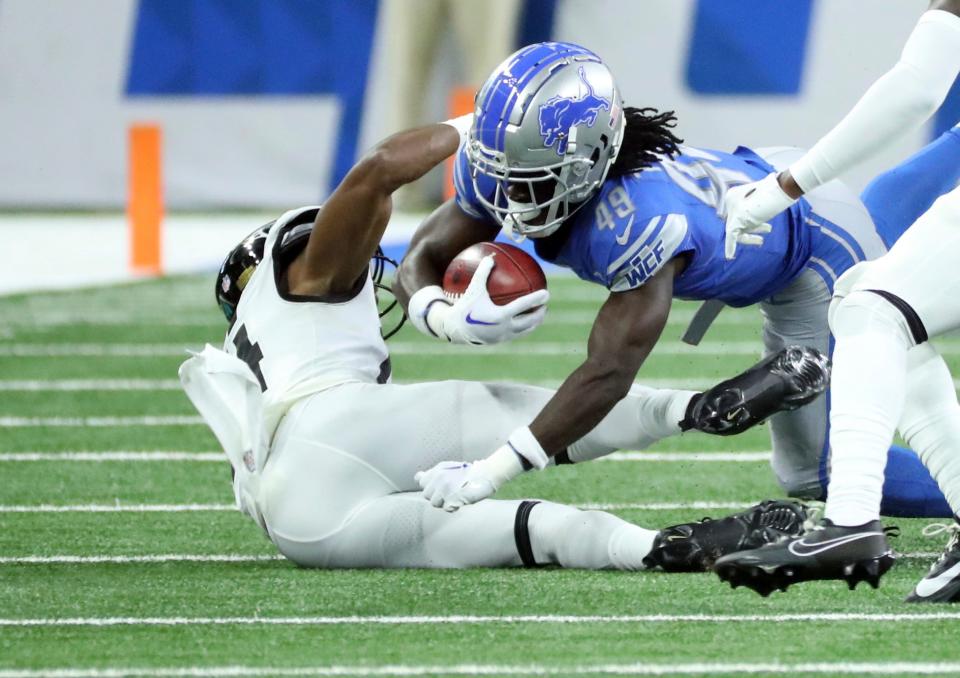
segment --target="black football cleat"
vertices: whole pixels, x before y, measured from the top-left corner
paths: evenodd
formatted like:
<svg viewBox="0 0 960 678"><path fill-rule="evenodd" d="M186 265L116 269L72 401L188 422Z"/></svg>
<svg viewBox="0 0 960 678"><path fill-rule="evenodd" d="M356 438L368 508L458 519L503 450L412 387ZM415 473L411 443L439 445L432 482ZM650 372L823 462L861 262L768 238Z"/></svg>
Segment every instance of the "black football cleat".
<svg viewBox="0 0 960 678"><path fill-rule="evenodd" d="M743 585L765 597L775 590L786 591L790 585L805 581L843 579L852 591L858 583L865 580L874 588L878 587L880 577L894 564L895 556L887 541L887 533L896 534L896 528L884 528L878 520L855 527L836 526L826 519L820 524L801 536L793 537L755 549L732 553L717 560L713 568L721 579L730 583L733 589Z"/></svg>
<svg viewBox="0 0 960 678"><path fill-rule="evenodd" d="M816 349L800 346L789 346L766 358L737 376L718 384L692 399L680 427L684 430L694 429L716 435L732 435L740 433L761 422L777 412L796 409L811 402L826 390L830 376L830 360Z"/></svg>
<svg viewBox="0 0 960 678"><path fill-rule="evenodd" d="M946 531L952 531L953 535L940 558L932 565L929 572L916 586L911 594L906 598L906 602L917 603L937 603L960 602L960 524L945 525L940 523L931 525L924 529L924 535L931 536Z"/></svg>
<svg viewBox="0 0 960 678"><path fill-rule="evenodd" d="M658 567L668 572L689 572L708 571L716 559L726 554L747 549L754 549L782 538L801 534L807 515L806 507L799 503L787 500L767 500L738 513L721 519L706 518L701 521L676 525L660 530L651 551L644 559L644 565L648 568Z"/></svg>

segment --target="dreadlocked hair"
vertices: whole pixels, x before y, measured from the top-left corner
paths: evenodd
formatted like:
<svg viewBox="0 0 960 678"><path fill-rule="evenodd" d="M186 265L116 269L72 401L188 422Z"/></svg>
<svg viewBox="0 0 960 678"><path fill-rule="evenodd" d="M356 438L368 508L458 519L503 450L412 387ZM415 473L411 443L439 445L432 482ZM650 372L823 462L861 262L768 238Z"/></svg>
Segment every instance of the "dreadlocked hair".
<svg viewBox="0 0 960 678"><path fill-rule="evenodd" d="M674 111L661 112L654 108L640 108L626 107L623 112L626 117L624 134L618 156L610 171L610 176L618 176L638 171L658 161L660 156L672 157L680 152L678 145L684 142L671 131L676 125L677 120Z"/></svg>

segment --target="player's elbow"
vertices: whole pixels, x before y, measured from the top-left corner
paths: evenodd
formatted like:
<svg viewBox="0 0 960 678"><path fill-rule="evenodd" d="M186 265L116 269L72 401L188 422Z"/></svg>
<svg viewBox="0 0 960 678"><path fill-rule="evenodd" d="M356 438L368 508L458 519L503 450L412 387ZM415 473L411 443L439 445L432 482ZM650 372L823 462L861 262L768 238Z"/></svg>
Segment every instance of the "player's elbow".
<svg viewBox="0 0 960 678"><path fill-rule="evenodd" d="M905 110L904 115L907 120L914 121L924 121L930 118L938 109L942 103L944 98L935 90L925 87L923 88L918 88L908 97L904 100L902 104Z"/></svg>
<svg viewBox="0 0 960 678"><path fill-rule="evenodd" d="M919 69L912 65L900 62L877 83L881 91L888 90L897 94L892 104L896 112L894 116L903 127L911 127L928 119L934 114L943 102L953 82L953 77L948 80L937 77L934 73Z"/></svg>
<svg viewBox="0 0 960 678"><path fill-rule="evenodd" d="M392 163L388 153L379 148L374 148L365 155L354 167L349 178L373 189L389 192L393 181L391 176L393 172Z"/></svg>
<svg viewBox="0 0 960 678"><path fill-rule="evenodd" d="M385 193L391 193L405 183L402 163L387 139L370 150L351 170L349 180L361 182L373 190Z"/></svg>

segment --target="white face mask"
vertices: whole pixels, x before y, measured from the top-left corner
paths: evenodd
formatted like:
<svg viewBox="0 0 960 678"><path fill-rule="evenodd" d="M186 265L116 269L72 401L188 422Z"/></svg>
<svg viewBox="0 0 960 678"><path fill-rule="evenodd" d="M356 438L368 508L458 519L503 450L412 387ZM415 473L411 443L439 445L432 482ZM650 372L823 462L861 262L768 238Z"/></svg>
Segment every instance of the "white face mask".
<svg viewBox="0 0 960 678"><path fill-rule="evenodd" d="M512 200L507 196L507 208L514 221L530 226L536 225L529 223L535 220L541 215L543 208L532 202L523 202Z"/></svg>

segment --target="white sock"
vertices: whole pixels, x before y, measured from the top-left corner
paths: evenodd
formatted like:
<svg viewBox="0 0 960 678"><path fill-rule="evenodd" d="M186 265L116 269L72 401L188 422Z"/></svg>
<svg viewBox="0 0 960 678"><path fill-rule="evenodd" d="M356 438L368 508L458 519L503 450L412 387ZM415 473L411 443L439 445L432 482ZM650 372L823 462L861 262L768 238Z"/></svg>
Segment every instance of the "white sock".
<svg viewBox="0 0 960 678"><path fill-rule="evenodd" d="M907 365L907 352L913 343L905 318L897 309L879 295L864 291L855 291L840 302L833 317L833 330L836 338L831 383L830 441L831 447L831 473L824 516L839 526L857 526L878 518L887 454L903 407Z"/></svg>
<svg viewBox="0 0 960 678"><path fill-rule="evenodd" d="M947 365L929 342L915 347L908 352L908 377L904 408L898 428L909 446L916 451L943 492L954 514L960 514L960 406Z"/></svg>
<svg viewBox="0 0 960 678"><path fill-rule="evenodd" d="M594 429L581 439L567 448L570 461L577 462L592 460L618 450L637 450L644 449L664 438L681 433L679 423L683 418L690 400L697 392L650 388L635 383L630 391Z"/></svg>
<svg viewBox="0 0 960 678"><path fill-rule="evenodd" d="M608 513L600 511L583 511L564 505L542 501L531 510L528 526L534 558L538 564L555 564L566 568L639 570L643 568L642 560L650 552L657 532L636 526Z"/></svg>

